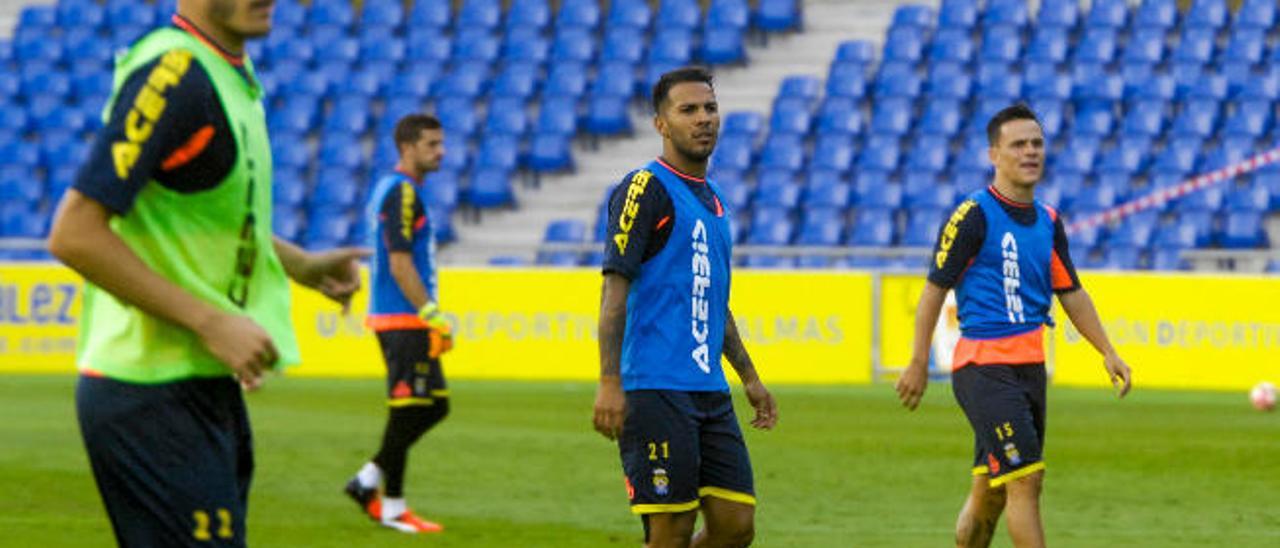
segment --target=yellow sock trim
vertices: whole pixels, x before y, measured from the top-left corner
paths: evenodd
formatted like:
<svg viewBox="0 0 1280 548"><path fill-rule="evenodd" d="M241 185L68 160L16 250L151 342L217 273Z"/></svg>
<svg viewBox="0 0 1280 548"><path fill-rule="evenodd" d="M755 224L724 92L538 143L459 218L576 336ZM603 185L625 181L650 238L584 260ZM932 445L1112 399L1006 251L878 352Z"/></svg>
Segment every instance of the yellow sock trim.
<svg viewBox="0 0 1280 548"><path fill-rule="evenodd" d="M699 488L699 496L704 497L709 496L750 505L756 505L756 499L753 495L717 487L708 487Z"/></svg>
<svg viewBox="0 0 1280 548"><path fill-rule="evenodd" d="M1015 470L1007 474L992 479L988 482L990 487L998 487L1006 484L1010 482L1030 475L1034 473L1045 469L1045 462L1040 461Z"/></svg>

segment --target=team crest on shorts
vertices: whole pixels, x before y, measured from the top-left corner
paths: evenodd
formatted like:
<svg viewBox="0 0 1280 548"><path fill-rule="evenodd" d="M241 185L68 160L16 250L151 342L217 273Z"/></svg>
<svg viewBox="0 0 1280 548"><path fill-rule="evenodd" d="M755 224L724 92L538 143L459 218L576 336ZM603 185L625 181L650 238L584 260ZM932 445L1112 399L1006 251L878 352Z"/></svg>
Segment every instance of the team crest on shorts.
<svg viewBox="0 0 1280 548"><path fill-rule="evenodd" d="M655 468L653 471L653 478L652 478L655 494L659 496L666 496L669 492L669 480L667 472L664 468Z"/></svg>
<svg viewBox="0 0 1280 548"><path fill-rule="evenodd" d="M1004 449L1007 460L1011 466L1018 466L1021 462L1020 454L1015 445L1011 442L1005 444Z"/></svg>

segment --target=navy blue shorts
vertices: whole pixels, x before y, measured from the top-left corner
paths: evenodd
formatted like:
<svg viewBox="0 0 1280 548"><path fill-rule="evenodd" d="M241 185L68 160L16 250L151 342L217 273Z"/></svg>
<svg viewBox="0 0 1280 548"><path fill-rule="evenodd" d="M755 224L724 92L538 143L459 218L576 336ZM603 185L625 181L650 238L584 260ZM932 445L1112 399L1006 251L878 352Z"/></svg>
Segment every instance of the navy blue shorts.
<svg viewBox="0 0 1280 548"><path fill-rule="evenodd" d="M250 427L239 384L231 378L195 379L156 385L132 384L101 377L81 376L77 385L76 403L81 432L97 485L120 547L245 547L245 522L249 486L254 465Z"/></svg>
<svg viewBox="0 0 1280 548"><path fill-rule="evenodd" d="M710 496L755 505L752 470L747 449L735 415L730 394L726 392L691 392L660 390L636 390L626 392L626 415L619 447L632 511L636 514L677 513L699 508L701 497Z"/></svg>
<svg viewBox="0 0 1280 548"><path fill-rule="evenodd" d="M379 331L377 337L385 360L387 371L387 389L389 404L394 407L417 405L431 405L435 399L448 397L448 392L440 360L429 358L430 339L428 330L422 329Z"/></svg>
<svg viewBox="0 0 1280 548"><path fill-rule="evenodd" d="M952 386L956 399L965 413L975 433L974 475L989 475L989 485L995 487L1044 469L1042 453L1045 439L1046 387L1046 372L1043 364L1026 365L969 365L952 372Z"/></svg>

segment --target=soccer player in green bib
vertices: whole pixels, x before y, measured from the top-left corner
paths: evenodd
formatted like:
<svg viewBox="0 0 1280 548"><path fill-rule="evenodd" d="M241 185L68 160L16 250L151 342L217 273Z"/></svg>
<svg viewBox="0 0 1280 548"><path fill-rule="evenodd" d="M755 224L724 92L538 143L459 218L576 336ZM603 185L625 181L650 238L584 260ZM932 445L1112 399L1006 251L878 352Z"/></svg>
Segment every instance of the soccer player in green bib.
<svg viewBox="0 0 1280 548"><path fill-rule="evenodd" d="M272 236L271 156L259 82L243 49L246 40L269 32L273 3L254 0L180 0L171 24L148 33L117 58L113 93L104 112L105 124L75 182L60 203L48 241L51 253L86 278L77 360L80 373L76 397L78 419L91 466L118 543L123 546L244 546L246 506L253 465L251 433L241 391L258 387L264 371L298 362L300 356L290 320L289 277L345 305L360 285L356 261L365 251L345 248L313 255Z"/></svg>

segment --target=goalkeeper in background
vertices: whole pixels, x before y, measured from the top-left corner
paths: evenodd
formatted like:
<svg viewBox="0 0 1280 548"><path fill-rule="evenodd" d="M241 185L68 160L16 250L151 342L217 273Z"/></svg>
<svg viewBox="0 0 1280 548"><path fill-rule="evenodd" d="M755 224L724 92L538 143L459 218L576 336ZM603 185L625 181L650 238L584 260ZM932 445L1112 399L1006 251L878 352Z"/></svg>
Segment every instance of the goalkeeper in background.
<svg viewBox="0 0 1280 548"><path fill-rule="evenodd" d="M365 212L370 230L369 240L376 251L371 270L371 300L366 325L375 331L386 362L389 413L380 449L344 488L367 515L389 528L411 534L443 531L443 526L419 518L405 505L403 487L408 451L421 436L445 418L449 410L448 395L439 357L452 348L451 327L444 321L439 308L435 259L435 240L421 195L423 177L438 168L445 152L441 123L431 115L411 114L398 121L394 136L400 159L394 172L380 179L372 191ZM385 480L385 490L379 499L378 488Z"/></svg>

